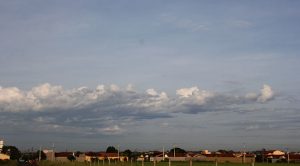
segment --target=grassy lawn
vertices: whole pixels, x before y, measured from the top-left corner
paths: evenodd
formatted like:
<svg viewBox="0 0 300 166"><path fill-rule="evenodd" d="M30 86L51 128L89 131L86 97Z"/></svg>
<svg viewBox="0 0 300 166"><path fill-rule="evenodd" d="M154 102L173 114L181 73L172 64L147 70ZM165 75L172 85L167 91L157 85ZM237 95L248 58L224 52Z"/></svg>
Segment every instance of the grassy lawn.
<svg viewBox="0 0 300 166"><path fill-rule="evenodd" d="M131 162L119 163L112 163L110 164L107 162L103 164L101 160L98 164L98 162L91 163L83 162L64 162L66 163L60 162L43 161L37 164L40 166L154 166L154 162L144 162L144 164L141 162L137 162L129 163ZM255 166L300 166L300 163L289 163L291 164L283 163L255 163ZM192 166L215 166L217 165L215 163L211 162L193 162ZM18 165L16 161L0 161L0 166L18 166ZM243 164L225 163L218 163L218 165L217 166L251 166L251 164ZM190 162L173 162L172 161L171 166L190 166ZM169 162L159 162L155 164L157 165L155 166L169 166Z"/></svg>

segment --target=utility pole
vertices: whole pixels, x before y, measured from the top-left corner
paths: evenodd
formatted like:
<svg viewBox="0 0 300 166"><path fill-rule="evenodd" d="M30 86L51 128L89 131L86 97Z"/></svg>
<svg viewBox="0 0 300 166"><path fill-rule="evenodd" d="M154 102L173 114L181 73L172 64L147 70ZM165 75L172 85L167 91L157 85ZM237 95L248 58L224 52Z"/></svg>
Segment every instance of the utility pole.
<svg viewBox="0 0 300 166"><path fill-rule="evenodd" d="M41 153L42 147L40 145L39 154L39 163L41 160Z"/></svg>
<svg viewBox="0 0 300 166"><path fill-rule="evenodd" d="M165 151L164 153L165 149L164 151L164 145L163 147L163 162L165 159Z"/></svg>
<svg viewBox="0 0 300 166"><path fill-rule="evenodd" d="M118 161L120 161L120 145L118 145Z"/></svg>
<svg viewBox="0 0 300 166"><path fill-rule="evenodd" d="M55 146L53 142L52 147L52 161L56 160L55 159Z"/></svg>
<svg viewBox="0 0 300 166"><path fill-rule="evenodd" d="M289 160L289 151L287 147L287 159L288 165L290 161Z"/></svg>
<svg viewBox="0 0 300 166"><path fill-rule="evenodd" d="M173 156L175 160L176 152L175 154L176 147L175 143L173 146L174 154L173 155L175 156Z"/></svg>
<svg viewBox="0 0 300 166"><path fill-rule="evenodd" d="M243 163L245 163L245 152L246 154L245 150L246 146L245 148L245 143L243 143Z"/></svg>

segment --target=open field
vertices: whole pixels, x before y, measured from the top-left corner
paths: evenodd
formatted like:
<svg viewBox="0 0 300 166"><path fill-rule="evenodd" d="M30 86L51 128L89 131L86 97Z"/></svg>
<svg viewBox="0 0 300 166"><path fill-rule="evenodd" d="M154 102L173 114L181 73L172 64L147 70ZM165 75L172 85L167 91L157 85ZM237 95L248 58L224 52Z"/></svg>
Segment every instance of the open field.
<svg viewBox="0 0 300 166"><path fill-rule="evenodd" d="M129 163L131 162L119 163L111 163L111 164L99 162L100 163L94 162L95 163L81 162L64 162L66 163L60 162L43 161L37 164L40 166L154 166L154 162L144 162L144 164L141 162L137 162ZM291 164L285 163L255 163L255 166L300 166L300 163L289 163ZM212 162L193 162L192 166L216 166L216 164ZM0 161L0 166L18 166L18 163L15 161ZM217 166L251 166L251 164L245 164L225 163L218 163ZM172 161L171 166L190 166L190 162L173 162ZM155 164L157 165L155 166L169 166L169 162L159 162Z"/></svg>

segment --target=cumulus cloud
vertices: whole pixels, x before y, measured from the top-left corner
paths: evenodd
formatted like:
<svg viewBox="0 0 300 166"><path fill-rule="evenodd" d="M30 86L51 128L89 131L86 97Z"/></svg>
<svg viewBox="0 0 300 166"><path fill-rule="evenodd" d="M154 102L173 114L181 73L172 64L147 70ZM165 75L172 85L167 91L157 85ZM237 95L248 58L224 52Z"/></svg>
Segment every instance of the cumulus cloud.
<svg viewBox="0 0 300 166"><path fill-rule="evenodd" d="M253 93L249 93L243 96L239 96L235 94L222 94L206 90L202 90L196 86L188 88L183 88L176 90L176 96L170 96L165 92L160 92L154 89L148 89L144 92L139 92L134 89L132 85L129 85L123 89L115 85L99 85L94 89L86 87L82 87L71 89L65 89L61 86L52 85L47 83L34 87L30 90L24 91L16 87L0 87L0 112L7 117L17 122L26 120L34 130L52 130L56 132L68 130L69 131L75 131L76 127L84 133L89 134L91 133L108 135L113 134L119 134L125 131L126 126L131 125L136 121L141 121L149 119L166 118L172 118L177 112L193 114L204 112L226 110L233 110L244 104L262 104L274 98L274 93L272 89L269 85L264 85L259 94ZM25 127L26 123L21 125ZM40 126L38 128L31 126Z"/></svg>
<svg viewBox="0 0 300 166"><path fill-rule="evenodd" d="M158 92L154 89L147 89L145 93L136 92L131 84L124 89L122 89L116 85L111 85L107 86L103 85L98 85L94 90L86 87L82 87L75 89L66 90L61 86L54 86L47 83L34 87L28 91L23 91L15 87L0 88L0 104L1 102L0 110L8 112L33 111L41 111L57 109L60 110L84 109L96 106L104 108L108 107L113 111L118 108L129 110L137 110L143 108L142 111L147 112L155 111L166 112L166 107L173 111L177 106L190 104L207 106L212 105L229 104L238 104L254 102L264 103L274 98L274 93L272 89L269 85L264 85L259 94L255 93L249 93L244 96L240 96L233 94L221 94L201 89L195 86L190 88L183 88L176 90L176 96L170 97L164 92Z"/></svg>
<svg viewBox="0 0 300 166"><path fill-rule="evenodd" d="M250 100L256 101L262 103L264 103L268 101L273 99L274 95L274 93L271 87L271 86L264 84L262 89L261 90L260 94L254 93L253 92L246 94L245 99Z"/></svg>
<svg viewBox="0 0 300 166"><path fill-rule="evenodd" d="M186 88L178 89L176 92L176 93L179 97L179 98L184 100L189 99L193 100L197 103L199 104L203 104L208 100L214 96L215 95L211 92L203 90L199 90L199 88L197 87L192 87L190 88Z"/></svg>
<svg viewBox="0 0 300 166"><path fill-rule="evenodd" d="M271 87L270 86L265 84L261 90L261 94L257 99L257 101L261 102L265 102L270 100L274 97L274 93Z"/></svg>

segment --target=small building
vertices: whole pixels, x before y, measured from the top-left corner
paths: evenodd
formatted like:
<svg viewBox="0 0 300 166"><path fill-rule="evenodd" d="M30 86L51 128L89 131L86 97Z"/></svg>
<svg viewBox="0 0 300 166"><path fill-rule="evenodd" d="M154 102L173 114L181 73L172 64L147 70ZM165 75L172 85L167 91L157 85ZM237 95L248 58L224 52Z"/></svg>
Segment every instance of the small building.
<svg viewBox="0 0 300 166"><path fill-rule="evenodd" d="M105 160L105 152L88 152L86 153L85 154L85 161L89 162L93 161L91 162L98 160Z"/></svg>
<svg viewBox="0 0 300 166"><path fill-rule="evenodd" d="M84 153L80 153L80 154L75 155L77 163L78 162L84 162L85 160L86 155Z"/></svg>
<svg viewBox="0 0 300 166"><path fill-rule="evenodd" d="M54 161L55 159L55 155L53 150L44 149L43 152L46 156L46 160Z"/></svg>
<svg viewBox="0 0 300 166"><path fill-rule="evenodd" d="M9 155L0 153L0 160L10 160L10 156Z"/></svg>
<svg viewBox="0 0 300 166"><path fill-rule="evenodd" d="M253 154L245 154L245 155L242 153L221 153L217 152L219 153L215 153L203 154L201 153L196 155L192 158L193 160L202 161L207 161L223 163L227 162L234 163L250 163L255 162L255 155Z"/></svg>
<svg viewBox="0 0 300 166"><path fill-rule="evenodd" d="M0 141L0 154L2 151L2 149L4 145L4 142L1 138Z"/></svg>
<svg viewBox="0 0 300 166"><path fill-rule="evenodd" d="M286 156L286 158L290 161L288 162L296 163L300 163L300 153L291 153Z"/></svg>
<svg viewBox="0 0 300 166"><path fill-rule="evenodd" d="M278 150L271 150L267 151L264 151L264 155L263 153L264 158L267 158L267 162L274 163L284 160L286 160L285 152Z"/></svg>
<svg viewBox="0 0 300 166"><path fill-rule="evenodd" d="M59 153L55 153L55 161L65 162L69 162L70 160L67 158L70 156L74 156L74 153L72 152L57 152Z"/></svg>

